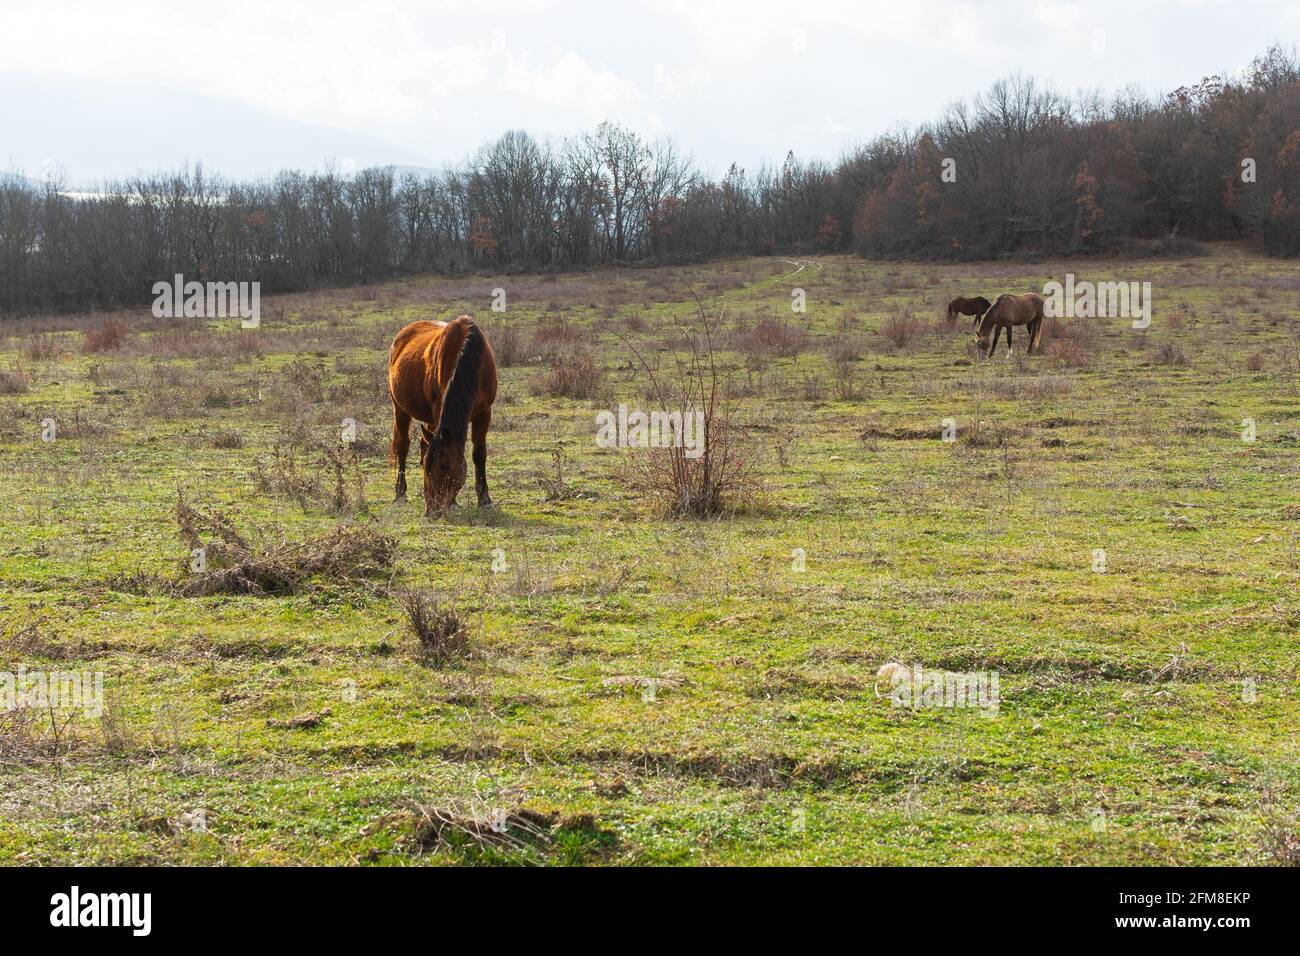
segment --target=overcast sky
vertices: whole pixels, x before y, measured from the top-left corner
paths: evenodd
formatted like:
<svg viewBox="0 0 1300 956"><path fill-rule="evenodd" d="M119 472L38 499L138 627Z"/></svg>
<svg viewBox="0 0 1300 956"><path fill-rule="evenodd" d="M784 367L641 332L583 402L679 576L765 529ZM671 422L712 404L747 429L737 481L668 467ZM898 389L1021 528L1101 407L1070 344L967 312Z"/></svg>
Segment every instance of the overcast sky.
<svg viewBox="0 0 1300 956"><path fill-rule="evenodd" d="M1044 79L1061 92L1137 86L1158 93L1215 72L1238 71L1276 40L1290 47L1300 35L1300 0L1121 0L1117 2L892 0L888 3L805 0L652 0L648 2L415 2L411 0L208 0L194 4L144 0L0 0L0 166L40 177L44 168L60 168L73 183L197 162L237 176L324 165L437 165L461 159L486 140L515 127L543 136L570 136L609 117L652 137L668 134L709 170L779 161L787 151L834 160L846 147L903 123L917 125L1015 70Z"/></svg>

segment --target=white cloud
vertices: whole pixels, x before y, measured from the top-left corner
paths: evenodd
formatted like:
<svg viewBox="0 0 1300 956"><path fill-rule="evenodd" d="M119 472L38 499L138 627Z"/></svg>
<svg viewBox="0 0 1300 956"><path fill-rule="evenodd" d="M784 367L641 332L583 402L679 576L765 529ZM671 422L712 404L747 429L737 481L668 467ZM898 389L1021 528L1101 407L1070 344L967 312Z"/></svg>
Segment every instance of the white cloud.
<svg viewBox="0 0 1300 956"><path fill-rule="evenodd" d="M838 2L834 0L634 0L617 5L589 0L562 3L490 0L478 3L383 0L362 4L340 0L212 0L194 7L154 0L1 0L0 75L84 85L88 110L110 108L115 85L159 86L271 112L285 120L337 128L405 145L440 159L458 158L509 127L566 135L613 117L652 135L670 134L712 165L779 158L791 147L802 155L835 155L850 132L859 136L932 118L950 101L971 96L1016 69L1064 88L1116 89L1132 83L1165 89L1250 59L1268 45L1282 19L1300 16L1295 2L1180 0L1134 4L1126 0L909 0L905 3ZM1104 29L1114 54L1101 61L1083 56L1094 29Z"/></svg>

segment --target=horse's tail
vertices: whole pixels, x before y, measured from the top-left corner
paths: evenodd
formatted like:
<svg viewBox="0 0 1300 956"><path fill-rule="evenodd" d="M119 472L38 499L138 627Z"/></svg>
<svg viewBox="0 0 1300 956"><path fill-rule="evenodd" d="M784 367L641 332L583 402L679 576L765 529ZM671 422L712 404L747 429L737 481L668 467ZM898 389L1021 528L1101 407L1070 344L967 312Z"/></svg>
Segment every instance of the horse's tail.
<svg viewBox="0 0 1300 956"><path fill-rule="evenodd" d="M463 447L467 437L468 419L477 395L479 380L486 348L486 340L482 332L468 316L462 316L453 321L462 325L465 330L453 375L444 393L436 436L442 441Z"/></svg>

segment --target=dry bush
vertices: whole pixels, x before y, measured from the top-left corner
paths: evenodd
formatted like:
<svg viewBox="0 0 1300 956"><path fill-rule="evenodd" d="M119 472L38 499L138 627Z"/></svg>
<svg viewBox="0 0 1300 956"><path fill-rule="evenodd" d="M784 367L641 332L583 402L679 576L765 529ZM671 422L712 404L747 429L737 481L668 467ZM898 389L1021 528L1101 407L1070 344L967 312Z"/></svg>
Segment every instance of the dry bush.
<svg viewBox="0 0 1300 956"><path fill-rule="evenodd" d="M1095 365L1100 333L1094 320L1081 318L1060 318L1050 317L1045 320L1042 332L1043 350L1053 365L1071 368L1088 368Z"/></svg>
<svg viewBox="0 0 1300 956"><path fill-rule="evenodd" d="M175 327L161 329L143 337L144 341L142 349L146 355L167 358L199 358L211 356L219 347L219 340L226 337L214 335L206 326L193 326Z"/></svg>
<svg viewBox="0 0 1300 956"><path fill-rule="evenodd" d="M216 449L228 450L241 449L244 445L244 439L240 432L232 429L215 431L210 438L210 445Z"/></svg>
<svg viewBox="0 0 1300 956"><path fill-rule="evenodd" d="M18 707L13 709L0 710L0 762L33 758L45 752L45 741L40 730L40 719L43 715L28 707Z"/></svg>
<svg viewBox="0 0 1300 956"><path fill-rule="evenodd" d="M881 333L890 344L898 351L907 348L921 331L922 325L910 309L903 308L894 310L887 316L882 324Z"/></svg>
<svg viewBox="0 0 1300 956"><path fill-rule="evenodd" d="M485 336L490 343L497 363L501 368L509 368L524 364L528 358L527 352L528 342L523 330L516 324L502 324L485 330Z"/></svg>
<svg viewBox="0 0 1300 956"><path fill-rule="evenodd" d="M360 456L355 444L342 444L333 433L323 437L300 431L275 442L269 455L257 457L252 475L254 486L259 492L293 499L305 510L314 505L338 514L346 512L365 512L367 508Z"/></svg>
<svg viewBox="0 0 1300 956"><path fill-rule="evenodd" d="M1256 351L1251 353L1246 359L1245 366L1248 371L1255 372L1262 371L1265 367L1265 356L1260 352Z"/></svg>
<svg viewBox="0 0 1300 956"><path fill-rule="evenodd" d="M591 351L576 350L565 355L557 354L551 366L544 369L534 376L530 384L532 394L539 397L566 398L581 400L592 400L601 398L608 394L608 377L605 368Z"/></svg>
<svg viewBox="0 0 1300 956"><path fill-rule="evenodd" d="M0 394L19 394L30 390L30 378L21 367L16 366L8 371L0 370Z"/></svg>
<svg viewBox="0 0 1300 956"><path fill-rule="evenodd" d="M853 362L861 360L867 352L865 338L860 334L847 332L831 336L827 343L826 352L828 357L832 363Z"/></svg>
<svg viewBox="0 0 1300 956"><path fill-rule="evenodd" d="M1153 359L1154 363L1159 365L1180 367L1188 365L1188 359L1180 345L1171 341L1165 341L1160 344L1156 351Z"/></svg>
<svg viewBox="0 0 1300 956"><path fill-rule="evenodd" d="M343 382L332 384L327 390L327 399L332 402L345 403L354 402L368 407L377 404L387 404L389 400L387 363L383 360L354 362L338 359L335 364L335 371L343 377Z"/></svg>
<svg viewBox="0 0 1300 956"><path fill-rule="evenodd" d="M836 399L843 402L857 401L863 397L865 390L856 365L853 360L845 358L836 358L832 364L832 384Z"/></svg>
<svg viewBox="0 0 1300 956"><path fill-rule="evenodd" d="M571 484L565 477L565 456L563 446L557 442L552 451L552 470L550 474L539 476L537 481L543 492L544 500L550 502L568 500L581 497L582 493Z"/></svg>
<svg viewBox="0 0 1300 956"><path fill-rule="evenodd" d="M314 403L321 403L324 399L324 371L321 367L303 359L297 359L280 369L280 375L288 387L302 400Z"/></svg>
<svg viewBox="0 0 1300 956"><path fill-rule="evenodd" d="M538 324L535 335L536 340L549 346L580 343L586 337L582 328L570 322L565 315L547 314L542 317Z"/></svg>
<svg viewBox="0 0 1300 956"><path fill-rule="evenodd" d="M62 351L62 344L58 336L48 333L32 333L25 341L23 347L23 354L32 361L46 361L57 357Z"/></svg>
<svg viewBox="0 0 1300 956"><path fill-rule="evenodd" d="M203 549L204 567L176 583L175 594L186 597L220 594L298 594L316 577L345 583L391 572L397 548L396 540L369 527L341 525L326 535L295 543L286 542L282 530L273 544L253 544L238 532L230 519L216 511L205 513L193 508L179 494L175 514L180 537L191 550ZM184 567L191 569L191 558L187 556Z"/></svg>
<svg viewBox="0 0 1300 956"><path fill-rule="evenodd" d="M1257 844L1265 863L1283 866L1300 866L1300 816L1283 806L1274 787L1268 784L1262 794L1260 801L1263 820Z"/></svg>
<svg viewBox="0 0 1300 956"><path fill-rule="evenodd" d="M431 591L406 590L398 595L399 603L406 616L408 625L417 642L417 658L431 666L438 666L470 656L469 628L452 607L441 604Z"/></svg>
<svg viewBox="0 0 1300 956"><path fill-rule="evenodd" d="M117 350L121 348L130 332L130 326L122 319L115 316L104 316L101 320L83 331L83 352L92 353Z"/></svg>
<svg viewBox="0 0 1300 956"><path fill-rule="evenodd" d="M648 375L651 389L661 410L680 412L684 423L688 416L702 416L702 443L697 457L691 457L686 447L633 449L625 472L630 487L653 503L659 512L672 517L708 518L731 513L753 506L761 489L756 451L736 417L736 407L720 375L713 343L722 317L711 323L697 298L700 331L688 334L685 358L677 357L674 378L659 374L631 343L626 343Z"/></svg>
<svg viewBox="0 0 1300 956"><path fill-rule="evenodd" d="M807 343L807 332L791 315L781 318L765 317L752 324L742 324L738 322L730 342L731 347L745 356L747 363L750 367L760 367L767 360L773 357L793 357L803 351Z"/></svg>

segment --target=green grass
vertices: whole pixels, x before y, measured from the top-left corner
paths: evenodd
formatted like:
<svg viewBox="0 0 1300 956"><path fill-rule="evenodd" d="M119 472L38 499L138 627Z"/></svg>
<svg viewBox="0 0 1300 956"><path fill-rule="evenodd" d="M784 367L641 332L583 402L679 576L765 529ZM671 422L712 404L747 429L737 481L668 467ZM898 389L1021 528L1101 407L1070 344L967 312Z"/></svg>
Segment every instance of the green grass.
<svg viewBox="0 0 1300 956"><path fill-rule="evenodd" d="M796 265L769 259L564 276L430 279L264 300L262 331L129 314L136 329L120 352L83 354L79 319L31 320L0 327L0 370L21 366L32 388L0 399L0 667L103 671L109 704L104 717L0 714L0 863L1187 864L1270 862L1269 828L1296 826L1300 544L1300 267L1224 247L1202 259L945 266L893 265L832 256ZM622 337L670 363L676 325L695 322L694 288L728 328L789 314L792 287L807 289L806 347L795 357L719 355L738 389L765 487L756 507L712 522L664 520L625 481L619 452L594 446L596 403L533 396L534 363L505 369L489 442L494 512L476 511L470 486L448 520L425 521L417 498L396 507L385 457L390 417L382 385L387 343L405 321L471 312L490 329L562 317L579 329L610 371L609 399L643 405L644 378ZM247 533L298 540L355 521L398 537L393 578L317 583L297 595L184 598L124 578L181 580L189 557L173 516L179 488L196 507L224 511ZM1069 270L1083 278L1152 281L1156 319L1145 333L1106 319L1084 368L1044 356L973 361L969 326L945 327L941 304L953 295L1031 290ZM331 512L332 477L302 503L256 483L257 461L291 433L335 439L343 417L356 418L364 507L349 476L345 515ZM995 717L965 708L895 708L874 689L876 670L889 659L929 669L998 671L1002 701ZM430 588L470 624L475 656L437 669L421 664L391 589ZM508 843L454 828L421 839L420 806L470 820L525 809L547 815L534 833L510 828ZM827 344L842 334L861 335L857 398L837 401ZM893 350L878 332L889 311L909 307L928 325L908 349ZM549 501L541 488L558 442L572 497ZM40 360L25 354L32 330L54 330L62 351ZM267 720L329 711L309 730L270 727ZM1188 365L1157 364L1164 342L1180 345ZM507 289L508 313L489 311L494 287ZM212 447L221 431L238 432L242 448ZM934 433L955 417L958 441L923 437ZM43 418L59 423L56 441L39 440ZM1242 418L1256 420L1257 441L1241 440ZM659 679L651 695L634 678Z"/></svg>

